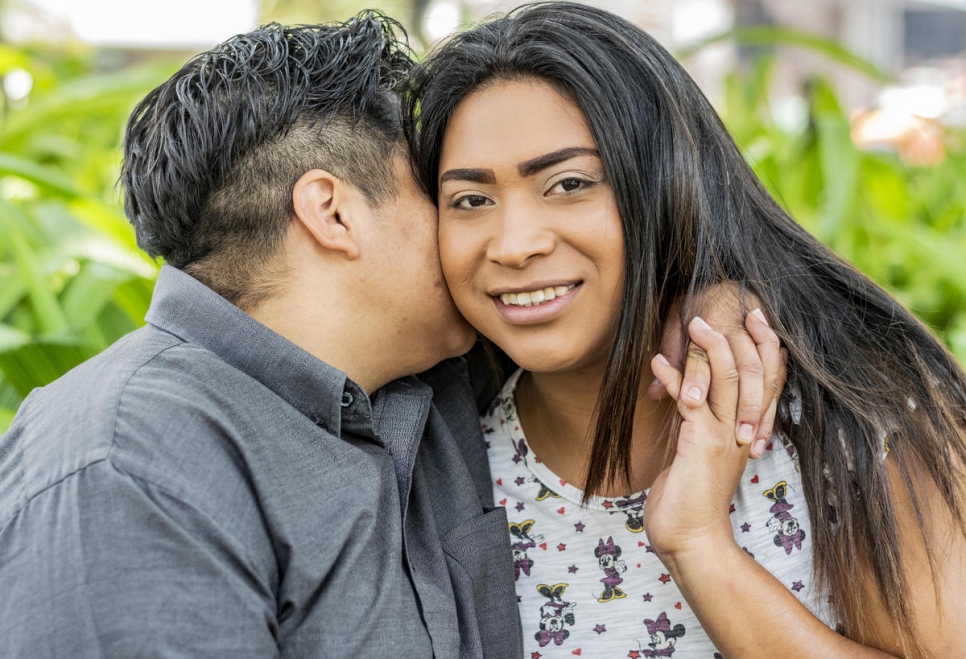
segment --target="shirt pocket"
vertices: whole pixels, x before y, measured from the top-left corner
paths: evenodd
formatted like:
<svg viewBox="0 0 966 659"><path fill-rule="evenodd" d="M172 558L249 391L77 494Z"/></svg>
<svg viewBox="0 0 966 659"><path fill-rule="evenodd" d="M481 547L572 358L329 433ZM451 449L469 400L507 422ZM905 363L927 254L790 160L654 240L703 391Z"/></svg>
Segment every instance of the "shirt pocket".
<svg viewBox="0 0 966 659"><path fill-rule="evenodd" d="M523 656L522 629L517 608L507 516L504 507L484 508L483 514L449 531L444 537L442 542L456 598L460 627L464 632L460 642L460 658L484 657L488 659L518 658Z"/></svg>

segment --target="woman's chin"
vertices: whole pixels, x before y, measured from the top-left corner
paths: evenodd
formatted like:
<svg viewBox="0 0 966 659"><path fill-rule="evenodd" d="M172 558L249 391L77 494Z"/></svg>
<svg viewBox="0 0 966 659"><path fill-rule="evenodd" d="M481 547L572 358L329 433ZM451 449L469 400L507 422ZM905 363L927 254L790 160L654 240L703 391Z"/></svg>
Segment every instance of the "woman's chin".
<svg viewBox="0 0 966 659"><path fill-rule="evenodd" d="M569 371L576 366L577 360L571 355L566 355L544 350L541 354L535 356L534 351L525 349L509 350L501 347L508 356L520 367L526 371L533 373L555 373Z"/></svg>

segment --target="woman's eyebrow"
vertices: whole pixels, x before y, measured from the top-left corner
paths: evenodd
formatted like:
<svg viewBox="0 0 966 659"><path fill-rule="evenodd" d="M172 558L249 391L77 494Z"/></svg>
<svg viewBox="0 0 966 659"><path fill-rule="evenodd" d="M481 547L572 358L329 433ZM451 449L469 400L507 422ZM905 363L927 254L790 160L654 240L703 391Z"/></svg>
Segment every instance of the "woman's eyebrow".
<svg viewBox="0 0 966 659"><path fill-rule="evenodd" d="M440 178L440 184L450 180L465 181L484 184L495 184L496 181L494 171L486 169L451 169L442 174Z"/></svg>
<svg viewBox="0 0 966 659"><path fill-rule="evenodd" d="M517 165L518 171L522 177L528 177L546 168L560 163L572 158L579 156L591 156L601 158L599 153L595 148L581 147L567 147L526 161Z"/></svg>
<svg viewBox="0 0 966 659"><path fill-rule="evenodd" d="M544 169L578 156L589 156L600 158L599 152L595 148L581 147L567 147L550 153L544 154L518 164L517 168L521 176L528 177ZM469 169L461 168L448 170L440 176L440 184L449 181L465 181L484 184L495 184L496 180L493 170L487 169Z"/></svg>

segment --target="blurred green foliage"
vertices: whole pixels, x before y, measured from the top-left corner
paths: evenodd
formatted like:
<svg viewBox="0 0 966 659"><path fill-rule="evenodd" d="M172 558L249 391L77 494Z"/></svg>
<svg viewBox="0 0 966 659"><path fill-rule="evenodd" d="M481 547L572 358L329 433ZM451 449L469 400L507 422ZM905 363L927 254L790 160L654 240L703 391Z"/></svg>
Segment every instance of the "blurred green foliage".
<svg viewBox="0 0 966 659"><path fill-rule="evenodd" d="M157 265L138 250L120 204L117 181L123 125L135 102L174 71L174 64L145 66L108 73L93 71L91 55L55 55L0 45L0 77L18 68L30 72L34 86L27 102L4 100L0 129L0 431L6 428L21 401L32 388L46 384L140 325L148 306ZM811 90L809 121L802 130L788 132L776 123L767 100L771 67L766 59L749 74L735 74L726 81L722 115L760 176L792 213L812 232L896 295L947 340L961 362L966 363L966 185L966 148L951 148L943 164L925 169L907 166L891 153L860 153L849 139L849 122L830 88L818 81Z"/></svg>
<svg viewBox="0 0 966 659"><path fill-rule="evenodd" d="M809 92L807 120L799 130L784 130L776 121L768 99L773 61L765 56L745 75L733 74L726 79L721 115L759 177L791 215L813 234L894 295L902 303L912 310L946 342L961 364L966 364L966 187L961 184L966 174L966 137L948 130L944 135L945 157L937 166L908 165L893 151L864 152L855 147L850 136L850 123L831 86L820 80L814 81Z"/></svg>
<svg viewBox="0 0 966 659"><path fill-rule="evenodd" d="M102 74L91 69L94 61L89 53L42 53L0 45L0 76L18 70L29 72L33 85L27 102L5 98L0 133L0 431L7 426L21 400L35 387L42 386L103 349L142 323L158 266L137 248L132 231L120 206L117 182L123 124L137 100L171 73L173 65L145 66Z"/></svg>

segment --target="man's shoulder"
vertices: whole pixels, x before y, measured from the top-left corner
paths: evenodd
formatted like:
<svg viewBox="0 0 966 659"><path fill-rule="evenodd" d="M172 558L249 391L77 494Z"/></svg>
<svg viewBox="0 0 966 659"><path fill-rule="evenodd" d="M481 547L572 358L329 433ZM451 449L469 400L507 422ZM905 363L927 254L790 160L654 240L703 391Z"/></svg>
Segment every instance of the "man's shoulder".
<svg viewBox="0 0 966 659"><path fill-rule="evenodd" d="M177 422L183 430L195 423L204 423L197 412L206 408L222 375L218 371L231 368L208 351L186 343L172 334L147 326L127 335L104 352L85 362L52 383L31 393L20 408L8 432L0 438L0 519L0 525L30 498L82 470L103 461L128 461L130 451L143 451L151 442L138 442L132 447L132 439L156 438L162 435L161 429ZM150 456L142 455L141 460L148 461Z"/></svg>

